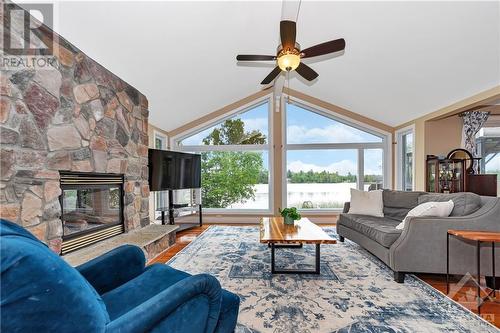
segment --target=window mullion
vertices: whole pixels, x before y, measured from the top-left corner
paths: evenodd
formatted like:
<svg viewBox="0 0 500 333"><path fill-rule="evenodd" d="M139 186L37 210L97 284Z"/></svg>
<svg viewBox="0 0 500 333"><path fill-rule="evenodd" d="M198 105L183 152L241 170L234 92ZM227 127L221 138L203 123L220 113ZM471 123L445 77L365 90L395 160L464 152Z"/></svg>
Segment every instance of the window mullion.
<svg viewBox="0 0 500 333"><path fill-rule="evenodd" d="M269 144L263 144L261 145L208 145L186 146L178 146L179 150L186 151L200 152L211 151L256 151L269 150Z"/></svg>
<svg viewBox="0 0 500 333"><path fill-rule="evenodd" d="M357 170L357 186L358 190L364 190L364 149L358 149L358 153Z"/></svg>
<svg viewBox="0 0 500 333"><path fill-rule="evenodd" d="M319 143L297 144L288 144L284 147L288 150L318 150L339 149L378 149L376 148L384 149L384 143L371 143Z"/></svg>

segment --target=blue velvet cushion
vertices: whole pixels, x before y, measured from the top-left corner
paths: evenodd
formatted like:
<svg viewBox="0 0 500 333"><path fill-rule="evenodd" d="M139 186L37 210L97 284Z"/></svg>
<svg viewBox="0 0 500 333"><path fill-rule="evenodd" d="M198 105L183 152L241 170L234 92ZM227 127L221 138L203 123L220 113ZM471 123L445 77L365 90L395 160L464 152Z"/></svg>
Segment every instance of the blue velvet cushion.
<svg viewBox="0 0 500 333"><path fill-rule="evenodd" d="M1 291L1 332L104 332L109 319L104 303L97 293L81 275L47 247L28 232L15 224L4 220L0 220L0 231L1 273L0 277Z"/></svg>
<svg viewBox="0 0 500 333"><path fill-rule="evenodd" d="M118 331L123 332L163 332L208 333L214 332L219 316L221 301L221 288L216 278L207 274L199 274L182 279L161 291L147 300L112 321L108 327L110 332ZM151 291L154 287L145 280L144 287ZM132 283L143 286L140 281L142 276ZM130 299L123 293L123 301L126 302ZM130 296L131 300L142 295L135 294ZM164 266L159 271L167 271ZM162 284L160 278L157 283ZM234 329L226 333L232 332Z"/></svg>
<svg viewBox="0 0 500 333"><path fill-rule="evenodd" d="M109 292L102 295L104 301L108 310L111 320L113 320L129 312L168 289L174 294L182 294L188 291L181 286L190 281L191 284L202 275L196 276L177 270L169 266L160 264L155 264L147 267L142 274L119 287ZM219 316L221 301L220 286L217 280L212 277L205 276L209 284L208 289L184 303L179 305L170 315L155 326L155 330L163 331L159 328L164 328L163 332L192 331L197 328L196 332L213 332ZM193 328L187 331L188 326ZM208 322L210 328L206 327ZM192 315L196 312L196 316Z"/></svg>
<svg viewBox="0 0 500 333"><path fill-rule="evenodd" d="M223 289L222 292L221 304L221 308L217 325L215 333L220 333L233 332L236 326L239 310L240 298L236 295L228 291Z"/></svg>
<svg viewBox="0 0 500 333"><path fill-rule="evenodd" d="M100 295L116 288L143 273L145 266L145 257L143 252L139 247L131 245L123 245L108 252L77 267L76 268L83 276L96 290Z"/></svg>
<svg viewBox="0 0 500 333"><path fill-rule="evenodd" d="M189 274L175 269L169 266L160 264L155 264L147 267L142 274L119 287L102 295L102 298L105 303L111 320L113 320L158 294L162 291L179 281L191 276Z"/></svg>

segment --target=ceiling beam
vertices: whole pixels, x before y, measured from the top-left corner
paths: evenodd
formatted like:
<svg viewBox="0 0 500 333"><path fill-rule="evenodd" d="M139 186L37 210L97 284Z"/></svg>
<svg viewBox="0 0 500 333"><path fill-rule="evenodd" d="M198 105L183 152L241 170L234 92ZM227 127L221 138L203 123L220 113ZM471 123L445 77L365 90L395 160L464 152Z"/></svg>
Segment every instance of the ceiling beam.
<svg viewBox="0 0 500 333"><path fill-rule="evenodd" d="M318 106L333 112L342 115L346 117L388 132L393 133L394 129L392 126L386 124L372 119L364 116L360 114L346 109L336 105L314 97L313 97L298 91L285 87L284 88L283 92L291 96L302 100Z"/></svg>
<svg viewBox="0 0 500 333"><path fill-rule="evenodd" d="M493 104L500 99L500 85L494 87L474 95L452 104L433 112L427 114L423 116L410 121L400 125L396 127L396 129L403 128L419 121L423 121L438 120L450 117L451 116L457 115L462 112L473 109L479 106Z"/></svg>

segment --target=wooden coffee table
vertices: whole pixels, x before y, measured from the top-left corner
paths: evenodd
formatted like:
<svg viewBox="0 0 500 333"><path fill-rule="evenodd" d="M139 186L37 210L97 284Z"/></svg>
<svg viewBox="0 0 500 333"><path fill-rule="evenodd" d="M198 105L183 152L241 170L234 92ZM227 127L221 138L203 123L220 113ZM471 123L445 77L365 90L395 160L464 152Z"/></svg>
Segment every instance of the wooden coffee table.
<svg viewBox="0 0 500 333"><path fill-rule="evenodd" d="M476 294L477 302L477 308L478 314L480 314L480 310L484 300L488 298L493 294L493 299L496 299L496 283L495 260L495 244L500 242L500 232L467 230L454 230L452 229L447 231L447 245L446 278L446 294L449 294L450 287L449 286L449 277L450 273L449 264L450 259L449 242L450 236L467 241L471 241L476 243L476 259L477 269L476 282L477 296ZM481 296L480 277L481 276L480 269L481 266L480 261L481 243L486 243L491 245L492 266L493 282L493 289L487 294L485 299Z"/></svg>
<svg viewBox="0 0 500 333"><path fill-rule="evenodd" d="M336 240L332 238L324 232L322 228L311 222L306 218L296 221L294 225L285 225L283 217L262 217L260 223L260 242L269 244L271 251L271 274L320 274L320 244L336 244ZM315 270L282 269L277 270L275 266L275 249L278 247L302 247L302 244L316 244L315 265Z"/></svg>

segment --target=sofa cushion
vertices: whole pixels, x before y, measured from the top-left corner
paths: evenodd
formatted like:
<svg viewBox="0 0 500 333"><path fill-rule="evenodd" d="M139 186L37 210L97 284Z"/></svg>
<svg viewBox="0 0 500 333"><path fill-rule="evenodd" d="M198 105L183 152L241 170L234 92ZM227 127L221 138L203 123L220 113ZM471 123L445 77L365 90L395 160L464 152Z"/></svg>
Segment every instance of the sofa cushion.
<svg viewBox="0 0 500 333"><path fill-rule="evenodd" d="M384 189L383 193L384 209L384 216L401 221L403 220L410 210L414 208L419 204L418 199L421 195L426 194L423 192L416 192L400 191L390 190Z"/></svg>
<svg viewBox="0 0 500 333"><path fill-rule="evenodd" d="M447 201L451 199L454 203L454 207L450 215L451 216L463 216L470 215L481 207L481 197L477 194L466 192L459 193L446 194L440 193L431 193L420 196L418 200L419 204L432 201L436 202L440 202Z"/></svg>
<svg viewBox="0 0 500 333"><path fill-rule="evenodd" d="M349 212L351 214L361 214L380 217L384 217L383 210L383 203L382 190L364 191L351 188L350 190L351 198Z"/></svg>
<svg viewBox="0 0 500 333"><path fill-rule="evenodd" d="M448 217L453 209L454 205L453 200L449 200L444 202L431 202L433 201L423 203L412 209L399 225L395 228L400 229L404 229L405 224L406 224L408 219L412 217Z"/></svg>
<svg viewBox="0 0 500 333"><path fill-rule="evenodd" d="M383 246L388 248L398 239L402 231L395 228L400 222L396 220L387 218L353 214L341 214L339 218L338 224L341 224L346 227L350 228L359 232Z"/></svg>

